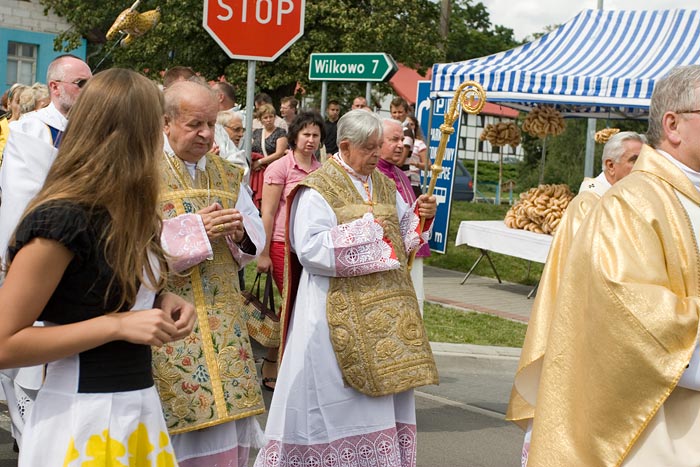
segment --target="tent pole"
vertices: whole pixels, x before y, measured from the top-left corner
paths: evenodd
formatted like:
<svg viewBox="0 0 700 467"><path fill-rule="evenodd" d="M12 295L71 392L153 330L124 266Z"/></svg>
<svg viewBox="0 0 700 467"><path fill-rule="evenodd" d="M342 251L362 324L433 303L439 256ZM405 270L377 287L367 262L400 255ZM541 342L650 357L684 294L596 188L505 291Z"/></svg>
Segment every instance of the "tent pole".
<svg viewBox="0 0 700 467"><path fill-rule="evenodd" d="M544 181L545 164L546 150L547 136L545 135L543 139L542 146L542 152L540 164L541 164L540 170L539 181L539 185L543 185Z"/></svg>
<svg viewBox="0 0 700 467"><path fill-rule="evenodd" d="M503 147L505 146L500 146L499 151L499 169L498 184L496 194L496 204L500 206L501 202L500 196L501 194L502 181L503 163Z"/></svg>
<svg viewBox="0 0 700 467"><path fill-rule="evenodd" d="M595 141L594 140L596 128L596 119L592 118L587 118L586 146L585 153L584 176L585 177L593 178L594 174L593 173Z"/></svg>
<svg viewBox="0 0 700 467"><path fill-rule="evenodd" d="M475 152L474 164L473 183L473 197L472 202L477 204L478 200L477 193L478 192L477 187L478 167L478 163L479 155L480 151L478 150L478 146L477 144L477 149Z"/></svg>

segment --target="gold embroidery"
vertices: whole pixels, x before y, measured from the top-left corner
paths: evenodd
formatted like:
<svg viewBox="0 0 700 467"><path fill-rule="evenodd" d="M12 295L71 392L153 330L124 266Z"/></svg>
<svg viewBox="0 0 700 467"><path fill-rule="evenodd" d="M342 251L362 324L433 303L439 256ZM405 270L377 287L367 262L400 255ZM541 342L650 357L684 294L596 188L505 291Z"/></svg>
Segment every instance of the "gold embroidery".
<svg viewBox="0 0 700 467"><path fill-rule="evenodd" d="M356 390L371 396L379 396L398 393L419 386L438 383L437 371L419 310L418 304L406 266L407 256L404 250L396 209L396 186L383 175L375 171L372 178L375 217L384 220L385 234L392 243L401 265L400 269L354 277L331 278L327 300L327 315L332 344L345 381ZM306 178L302 183L318 191L335 211L339 225L361 217L367 211L367 207L346 173L334 162L326 162L323 167Z"/></svg>
<svg viewBox="0 0 700 467"><path fill-rule="evenodd" d="M202 262L182 275L172 277L168 284L168 289L194 303L198 320L193 334L179 342L167 344L161 348L154 348L154 379L160 394L167 425L171 434L187 432L262 413L264 408L251 348L245 325L240 316L241 303L236 264L224 238L212 242L214 260ZM185 180L191 180L183 164L166 165L165 157L161 167L163 192L160 196L164 219L187 213L193 213L216 201L225 209L235 207L242 174L238 169L219 158L207 156L205 173L197 169L194 183L185 185Z"/></svg>

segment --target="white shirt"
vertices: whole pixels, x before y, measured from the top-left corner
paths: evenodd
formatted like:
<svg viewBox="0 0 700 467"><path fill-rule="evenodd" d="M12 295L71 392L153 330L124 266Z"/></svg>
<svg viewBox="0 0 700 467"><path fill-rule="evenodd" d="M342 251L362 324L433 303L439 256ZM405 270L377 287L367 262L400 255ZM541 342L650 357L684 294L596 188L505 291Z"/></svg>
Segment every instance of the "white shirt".
<svg viewBox="0 0 700 467"><path fill-rule="evenodd" d="M0 207L0 258L4 262L9 242L28 204L42 188L50 167L56 156L57 150L53 145L53 138L48 126L64 131L67 125L67 120L52 103L44 108L26 115L18 121L10 123L10 133L4 151L3 163L0 172L0 189L2 193L2 203Z"/></svg>

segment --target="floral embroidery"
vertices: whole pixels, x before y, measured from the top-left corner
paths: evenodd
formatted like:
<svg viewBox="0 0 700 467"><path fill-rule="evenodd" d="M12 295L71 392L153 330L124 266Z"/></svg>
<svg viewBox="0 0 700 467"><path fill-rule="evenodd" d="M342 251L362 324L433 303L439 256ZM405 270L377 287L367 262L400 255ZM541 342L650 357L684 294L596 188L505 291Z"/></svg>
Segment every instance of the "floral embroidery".
<svg viewBox="0 0 700 467"><path fill-rule="evenodd" d="M193 377L196 381L201 382L205 382L209 381L210 378L207 370L204 365L199 365L196 369L193 374Z"/></svg>
<svg viewBox="0 0 700 467"><path fill-rule="evenodd" d="M227 242L221 239L208 242L213 253L209 260L199 260L183 274L172 274L166 289L195 304L198 321L193 332L183 340L153 350L154 379L162 402L166 425L174 433L186 431L215 420L232 420L263 411L262 395L259 386L248 335L240 314L242 303L238 286L236 257ZM234 208L242 174L236 169L208 156L204 174L198 170L194 186L184 186L171 171L164 168L162 186L171 188L163 193L166 198L162 202L163 216L178 225L179 219L191 217L203 228L200 216L182 213L195 212L214 202L218 202L224 208ZM195 237L187 236L196 232L193 223L174 229L185 249L195 246ZM247 361L240 361L242 347L246 349ZM222 191L209 195L208 183L213 189ZM246 392L244 388L251 387L252 391ZM205 231L201 234L202 240L206 235ZM237 410L241 404L245 409Z"/></svg>

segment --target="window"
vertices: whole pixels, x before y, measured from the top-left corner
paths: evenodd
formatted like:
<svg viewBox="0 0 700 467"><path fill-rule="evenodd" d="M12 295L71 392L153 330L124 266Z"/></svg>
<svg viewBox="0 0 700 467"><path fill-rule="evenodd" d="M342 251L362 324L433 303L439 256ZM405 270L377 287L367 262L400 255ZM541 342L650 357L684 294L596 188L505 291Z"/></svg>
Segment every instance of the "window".
<svg viewBox="0 0 700 467"><path fill-rule="evenodd" d="M36 80L37 45L17 42L8 42L8 57L7 68L6 85L10 86L15 83L21 83L27 85L32 85Z"/></svg>

